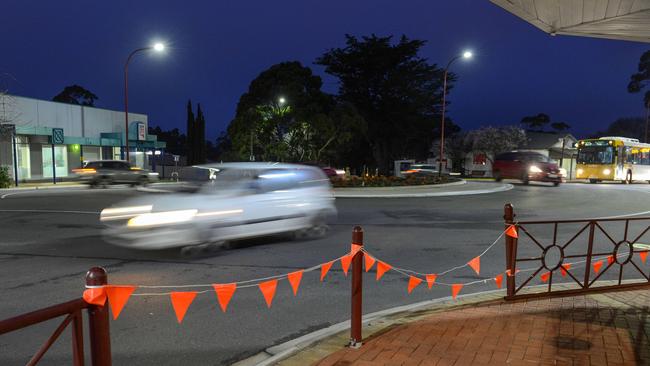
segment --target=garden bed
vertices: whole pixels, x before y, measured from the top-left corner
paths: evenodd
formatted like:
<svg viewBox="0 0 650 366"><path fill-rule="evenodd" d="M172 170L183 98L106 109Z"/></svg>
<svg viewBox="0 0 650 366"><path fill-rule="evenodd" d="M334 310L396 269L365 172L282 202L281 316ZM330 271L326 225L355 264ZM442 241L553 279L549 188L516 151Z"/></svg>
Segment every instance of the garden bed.
<svg viewBox="0 0 650 366"><path fill-rule="evenodd" d="M450 183L461 181L460 178L445 176L440 177L436 176L432 176L420 177L412 176L404 178L392 176L368 176L364 177L352 176L348 178L331 178L332 185L336 188L388 187L407 186L430 185Z"/></svg>

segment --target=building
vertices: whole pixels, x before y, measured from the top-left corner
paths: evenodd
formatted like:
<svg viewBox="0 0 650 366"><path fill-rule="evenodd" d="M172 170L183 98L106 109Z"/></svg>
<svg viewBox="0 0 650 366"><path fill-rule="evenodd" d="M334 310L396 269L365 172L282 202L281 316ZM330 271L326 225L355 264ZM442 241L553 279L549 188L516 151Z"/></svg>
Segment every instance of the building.
<svg viewBox="0 0 650 366"><path fill-rule="evenodd" d="M7 166L13 176L17 176L19 182L58 179L64 179L72 174L72 170L81 167L84 161L103 159L125 159L125 115L123 111L116 111L86 106L68 104L9 95L1 95L0 119L3 133L0 133L0 166ZM148 118L147 114L129 113L129 137L130 162L137 167L149 167L148 157L155 151L165 148L165 143L158 141L156 135L148 135Z"/></svg>

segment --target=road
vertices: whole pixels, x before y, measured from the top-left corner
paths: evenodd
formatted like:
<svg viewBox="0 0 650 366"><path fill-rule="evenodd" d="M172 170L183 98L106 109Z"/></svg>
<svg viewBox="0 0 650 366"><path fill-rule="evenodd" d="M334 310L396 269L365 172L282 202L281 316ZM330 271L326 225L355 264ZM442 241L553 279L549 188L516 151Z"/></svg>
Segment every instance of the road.
<svg viewBox="0 0 650 366"><path fill-rule="evenodd" d="M182 258L177 251L138 252L110 245L102 241L97 213L103 208L134 195L149 194L126 188L103 190L67 189L19 192L0 199L0 319L78 297L83 292L83 276L88 268L99 265L107 268L111 283L148 285L224 283L281 274L316 265L338 257L348 251L352 226L363 226L367 249L390 264L426 273L435 273L466 262L481 252L499 236L503 229L503 204L512 202L520 219L559 219L629 215L650 215L650 185L589 184L567 184L556 188L532 184L528 186L517 185L512 191L484 195L406 199L337 199L339 214L327 238L310 241L289 241L269 240L241 245L198 258ZM323 283L319 281L319 272L305 273L296 298L286 281L280 281L272 307L268 309L260 292L255 288L240 289L235 294L226 314L222 313L212 292L198 295L181 325L177 323L168 296L133 296L117 321L110 322L114 365L134 364L143 365L171 364L214 365L228 364L254 354L268 347L349 318L350 285L337 262ZM451 295L449 287L435 285L431 291L422 285L408 296L406 289L408 279L391 270L379 282L370 274L364 278L364 313ZM0 365L24 364L58 324L52 322L0 337ZM465 267L440 280L451 283L488 279L505 269L502 241L482 258L480 277ZM69 332L65 332L42 363L55 365L69 363ZM465 287L462 294L494 289L494 282ZM548 227L537 234L549 241L552 234ZM520 255L535 255L540 251L522 248ZM561 239L571 237L571 227L557 235ZM650 244L650 237L638 240Z"/></svg>

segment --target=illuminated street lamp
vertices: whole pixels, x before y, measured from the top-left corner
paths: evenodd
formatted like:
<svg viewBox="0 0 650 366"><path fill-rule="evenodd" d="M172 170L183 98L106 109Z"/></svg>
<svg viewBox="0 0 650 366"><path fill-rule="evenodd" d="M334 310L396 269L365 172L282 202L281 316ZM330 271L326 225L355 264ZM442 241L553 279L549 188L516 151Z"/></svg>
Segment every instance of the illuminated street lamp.
<svg viewBox="0 0 650 366"><path fill-rule="evenodd" d="M286 99L284 97L280 97L278 100L278 101L280 105L284 105L286 103Z"/></svg>
<svg viewBox="0 0 650 366"><path fill-rule="evenodd" d="M446 99L447 83L448 71L451 65L457 60L462 58L467 60L473 58L473 54L470 50L466 50L461 54L454 57L450 60L444 70L443 87L442 114L441 119L441 129L439 159L439 177L443 176L442 175L442 164L444 152L444 147L445 115Z"/></svg>
<svg viewBox="0 0 650 366"><path fill-rule="evenodd" d="M125 87L124 91L125 115L125 140L126 160L128 163L130 159L129 144L129 138L128 133L129 129L128 112L128 67L131 60L134 55L139 52L144 51L148 51L152 50L159 53L165 51L165 44L158 42L153 45L148 47L144 47L133 50L129 55L126 61L124 69L124 83Z"/></svg>

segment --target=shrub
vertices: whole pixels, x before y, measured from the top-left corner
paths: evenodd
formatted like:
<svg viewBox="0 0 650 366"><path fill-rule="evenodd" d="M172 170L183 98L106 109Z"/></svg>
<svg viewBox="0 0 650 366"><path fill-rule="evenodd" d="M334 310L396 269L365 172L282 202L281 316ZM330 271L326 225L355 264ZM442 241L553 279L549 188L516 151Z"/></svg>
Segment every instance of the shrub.
<svg viewBox="0 0 650 366"><path fill-rule="evenodd" d="M8 188L12 185L12 180L9 174L9 172L8 167L2 166L0 166L0 188Z"/></svg>
<svg viewBox="0 0 650 366"><path fill-rule="evenodd" d="M457 178L451 178L447 176L437 177L439 176L409 176L405 178L390 176L366 176L362 177L352 176L346 179L342 179L334 176L331 180L333 187L384 187L403 186L426 185L446 183L457 181Z"/></svg>

